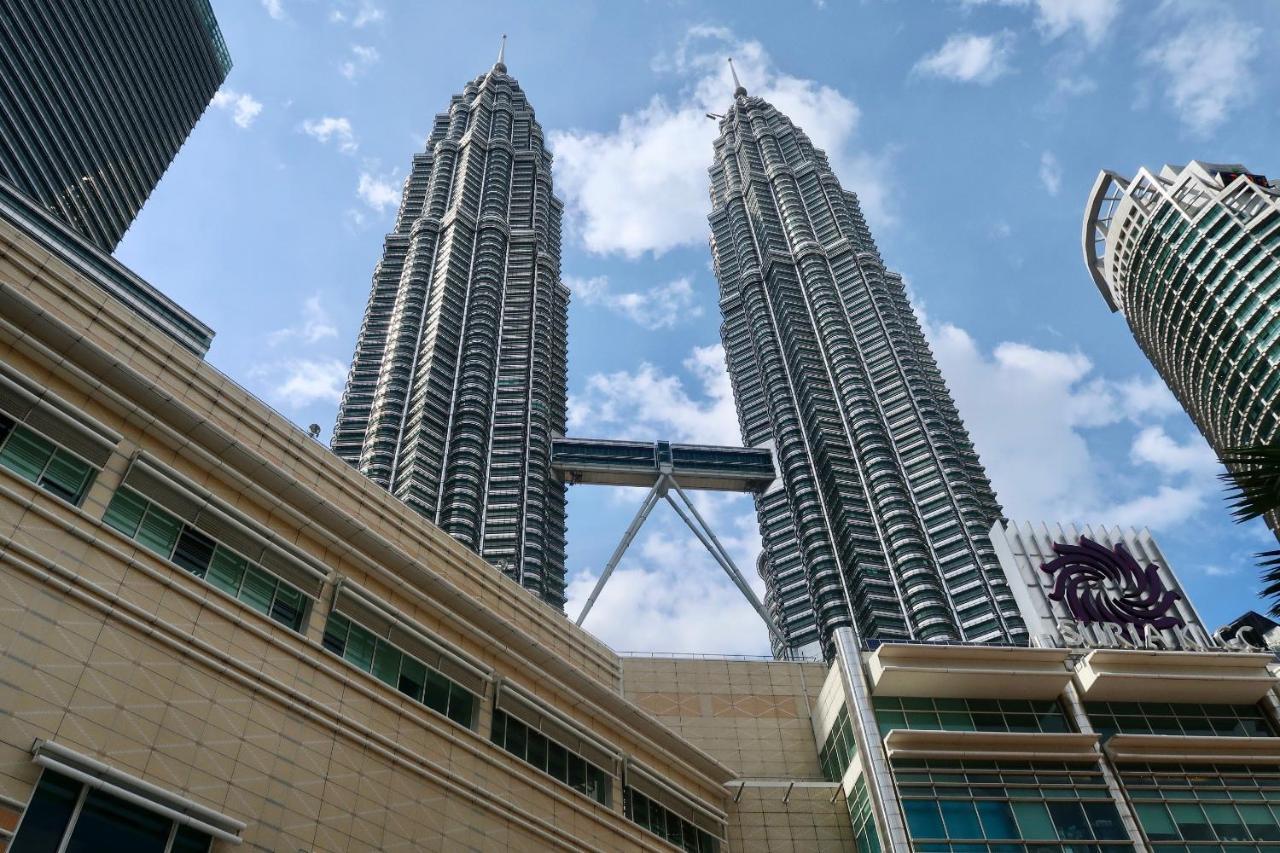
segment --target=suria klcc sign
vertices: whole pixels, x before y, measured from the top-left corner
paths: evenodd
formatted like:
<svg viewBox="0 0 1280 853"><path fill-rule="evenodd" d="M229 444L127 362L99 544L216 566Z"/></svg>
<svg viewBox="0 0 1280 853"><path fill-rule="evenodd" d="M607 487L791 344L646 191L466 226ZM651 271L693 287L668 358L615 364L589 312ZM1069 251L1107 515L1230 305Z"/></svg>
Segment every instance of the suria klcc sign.
<svg viewBox="0 0 1280 853"><path fill-rule="evenodd" d="M991 538L1007 580L1035 644L1045 646L1120 648L1197 651L1256 651L1265 645L1247 626L1231 637L1213 635L1206 629L1148 530L1116 528L1079 528L1069 525L998 524L992 527Z"/></svg>

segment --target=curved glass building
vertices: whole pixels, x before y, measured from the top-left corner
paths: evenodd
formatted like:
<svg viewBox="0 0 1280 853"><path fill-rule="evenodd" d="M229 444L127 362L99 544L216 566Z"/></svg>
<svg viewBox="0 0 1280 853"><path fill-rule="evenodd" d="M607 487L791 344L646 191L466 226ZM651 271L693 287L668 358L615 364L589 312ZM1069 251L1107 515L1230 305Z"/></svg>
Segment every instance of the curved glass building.
<svg viewBox="0 0 1280 853"><path fill-rule="evenodd" d="M1086 265L1109 308L1124 315L1140 347L1214 449L1271 442L1280 434L1280 186L1240 166L1192 162L1183 167L1166 166L1157 174L1143 168L1131 179L1104 170L1095 182L1085 214L1082 239Z"/></svg>
<svg viewBox="0 0 1280 853"><path fill-rule="evenodd" d="M232 62L208 0L0 0L0 176L104 251L112 252L229 72Z"/></svg>
<svg viewBox="0 0 1280 853"><path fill-rule="evenodd" d="M551 156L529 101L500 58L490 71L471 81L436 118L424 152L415 156L406 180L394 230L386 236L332 438L333 451L553 606L564 606L565 488L551 473L551 437L564 434L567 402L567 290L560 278L561 203L552 193Z"/></svg>
<svg viewBox="0 0 1280 853"><path fill-rule="evenodd" d="M711 241L723 315L722 336L745 444L775 448L780 484L755 499L764 547L758 566L767 586L766 603L793 651L820 646L829 657L833 630L854 625L864 639L1025 642L1026 632L987 535L1002 513L907 298L902 278L885 268L854 194L842 188L823 153L784 114L739 86L730 109L720 121L711 176Z"/></svg>

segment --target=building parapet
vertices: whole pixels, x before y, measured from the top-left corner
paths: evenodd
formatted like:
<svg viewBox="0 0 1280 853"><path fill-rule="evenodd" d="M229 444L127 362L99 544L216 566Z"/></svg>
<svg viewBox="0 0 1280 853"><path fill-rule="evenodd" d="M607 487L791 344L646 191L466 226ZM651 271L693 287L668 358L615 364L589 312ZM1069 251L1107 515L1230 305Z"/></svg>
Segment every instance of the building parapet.
<svg viewBox="0 0 1280 853"><path fill-rule="evenodd" d="M1068 650L1009 646L971 646L885 643L866 656L873 696L925 696L930 697L1051 699L1060 695L1073 677L1067 663L1070 654Z"/></svg>
<svg viewBox="0 0 1280 853"><path fill-rule="evenodd" d="M1268 670L1275 657L1270 653L1153 651L1132 649L1094 649L1086 654L1076 666L1075 676L1081 698L1087 701L1128 701L1151 700L1166 702L1253 703L1259 701L1277 686L1277 677Z"/></svg>
<svg viewBox="0 0 1280 853"><path fill-rule="evenodd" d="M1098 760L1098 735L1066 732L1058 733L988 732L893 729L884 738L886 751L890 759L921 758L1036 761L1091 762Z"/></svg>

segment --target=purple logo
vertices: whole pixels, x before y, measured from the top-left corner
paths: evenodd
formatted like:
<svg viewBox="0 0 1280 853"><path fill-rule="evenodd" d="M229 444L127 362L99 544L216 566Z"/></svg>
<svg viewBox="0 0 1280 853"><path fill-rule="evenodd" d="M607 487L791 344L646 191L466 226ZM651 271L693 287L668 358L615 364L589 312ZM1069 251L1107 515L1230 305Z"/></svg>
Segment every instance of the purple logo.
<svg viewBox="0 0 1280 853"><path fill-rule="evenodd" d="M1053 548L1058 557L1039 568L1054 578L1053 588L1047 597L1065 604L1079 623L1109 622L1119 624L1150 625L1159 630L1186 625L1179 615L1168 614L1175 602L1183 597L1179 592L1166 589L1155 564L1149 564L1144 571L1121 542L1110 550L1086 537L1081 537L1078 545L1055 543Z"/></svg>

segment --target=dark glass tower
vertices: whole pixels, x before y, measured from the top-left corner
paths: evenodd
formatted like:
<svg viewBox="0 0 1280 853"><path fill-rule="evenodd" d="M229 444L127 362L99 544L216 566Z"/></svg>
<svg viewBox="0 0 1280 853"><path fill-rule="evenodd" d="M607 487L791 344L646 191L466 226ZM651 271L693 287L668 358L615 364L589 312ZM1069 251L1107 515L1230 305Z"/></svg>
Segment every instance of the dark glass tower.
<svg viewBox="0 0 1280 853"><path fill-rule="evenodd" d="M448 111L437 115L425 151L415 157L404 188L395 228L385 239L332 439L333 451L550 604L564 607L565 490L550 472L551 437L565 433L567 397L567 289L560 280L560 228L562 204L552 193L551 159L531 105L499 56L499 63L452 98Z"/></svg>
<svg viewBox="0 0 1280 853"><path fill-rule="evenodd" d="M114 249L228 73L231 60L208 0L0 0L0 176L106 252Z"/></svg>
<svg viewBox="0 0 1280 853"><path fill-rule="evenodd" d="M831 633L838 626L854 625L864 638L940 641L1025 641L1026 632L987 535L1001 511L896 273L886 270L853 193L843 190L823 154L788 118L738 85L732 106L721 122L711 174L713 253L723 315L722 336L744 439L748 445L775 447L781 484L755 499L765 547L758 565L767 587L766 603L793 650L819 644L829 653Z"/></svg>

